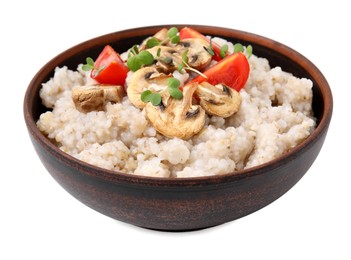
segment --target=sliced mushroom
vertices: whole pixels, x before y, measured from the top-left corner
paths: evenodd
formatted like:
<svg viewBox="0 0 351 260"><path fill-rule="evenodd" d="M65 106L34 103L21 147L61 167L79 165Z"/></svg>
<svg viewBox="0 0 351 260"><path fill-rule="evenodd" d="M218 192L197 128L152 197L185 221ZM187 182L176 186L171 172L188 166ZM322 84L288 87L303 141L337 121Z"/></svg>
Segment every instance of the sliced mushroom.
<svg viewBox="0 0 351 260"><path fill-rule="evenodd" d="M170 76L160 72L154 67L145 67L136 71L132 76L127 88L127 94L130 100L133 105L139 108L144 108L146 104L141 99L141 94L146 90L150 90L153 92L161 92L167 88L167 80Z"/></svg>
<svg viewBox="0 0 351 260"><path fill-rule="evenodd" d="M123 86L113 85L90 85L88 86L84 86L76 88L72 90L72 98L75 105L78 111L86 113L94 110L99 111L103 110L105 105L107 101L116 102L121 102L125 94Z"/></svg>
<svg viewBox="0 0 351 260"><path fill-rule="evenodd" d="M162 102L160 106L154 106L148 102L145 108L147 117L156 130L165 136L171 138L176 137L184 139L188 139L199 132L203 128L205 121L205 111L198 105L192 105L192 99L196 86L190 85L183 88L183 98L179 100L173 98L169 98L168 104L165 106Z"/></svg>
<svg viewBox="0 0 351 260"><path fill-rule="evenodd" d="M167 28L163 28L151 37L146 38L141 44L139 47L139 51L143 50L148 48L146 44L149 39L153 37L160 41L161 42L168 38L167 34L167 30L168 32Z"/></svg>
<svg viewBox="0 0 351 260"><path fill-rule="evenodd" d="M181 53L179 53L177 48L173 47L165 46L156 46L147 50L155 57L156 61L157 59L156 65L162 72L167 74L172 72L178 69L179 66L182 62Z"/></svg>
<svg viewBox="0 0 351 260"><path fill-rule="evenodd" d="M214 86L206 82L201 82L196 89L196 94L200 100L200 104L205 110L208 114L215 115L223 117L228 117L237 112L240 108L241 103L242 99L239 93L235 90L229 87L224 84L218 84Z"/></svg>
<svg viewBox="0 0 351 260"><path fill-rule="evenodd" d="M179 41L179 45L183 47L179 50L182 51L188 50L187 57L188 55L188 62L189 66L196 69L201 71L209 65L212 59L212 57L206 49L210 48L210 44L205 40L200 38L188 38L190 39L185 39L180 42Z"/></svg>

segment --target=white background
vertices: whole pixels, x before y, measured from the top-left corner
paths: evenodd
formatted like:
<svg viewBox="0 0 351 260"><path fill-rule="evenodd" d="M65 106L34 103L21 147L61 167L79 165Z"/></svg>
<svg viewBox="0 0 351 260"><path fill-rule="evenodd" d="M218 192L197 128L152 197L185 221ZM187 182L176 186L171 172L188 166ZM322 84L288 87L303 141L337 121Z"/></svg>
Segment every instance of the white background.
<svg viewBox="0 0 351 260"><path fill-rule="evenodd" d="M213 1L205 2L185 0L165 1L65 1L20 1L12 0L2 4L0 11L1 32L0 81L1 144L0 219L0 259L228 259L351 259L350 245L351 237L350 211L351 185L349 152L350 148L350 128L346 124L350 118L350 45L350 14L345 1L238 1ZM113 220L90 209L73 198L56 183L44 168L35 153L25 127L22 110L24 93L32 77L48 60L68 48L85 40L104 34L128 28L170 23L206 24L238 29L262 35L286 44L310 59L323 73L331 86L334 96L334 109L333 118L325 144L319 156L309 171L295 187L274 203L259 211L241 219L216 227L200 231L184 233L172 233L147 230Z"/></svg>

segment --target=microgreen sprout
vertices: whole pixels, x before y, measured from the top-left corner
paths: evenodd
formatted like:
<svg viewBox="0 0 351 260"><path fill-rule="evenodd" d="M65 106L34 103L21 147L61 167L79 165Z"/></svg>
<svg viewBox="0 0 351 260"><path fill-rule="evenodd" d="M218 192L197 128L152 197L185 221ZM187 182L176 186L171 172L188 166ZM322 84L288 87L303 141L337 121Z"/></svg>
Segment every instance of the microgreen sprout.
<svg viewBox="0 0 351 260"><path fill-rule="evenodd" d="M245 47L241 44L240 43L236 43L235 45L234 43L234 53L240 52L245 53L247 58L250 58L252 54L253 50L253 49L252 45L249 45Z"/></svg>
<svg viewBox="0 0 351 260"><path fill-rule="evenodd" d="M151 39L148 39L146 43L147 47L152 48L152 47L161 45L161 43L157 38L153 37L149 38Z"/></svg>
<svg viewBox="0 0 351 260"><path fill-rule="evenodd" d="M185 51L181 54L182 60L184 63L188 63L188 58L187 53L188 55L188 50Z"/></svg>
<svg viewBox="0 0 351 260"><path fill-rule="evenodd" d="M161 48L158 48L156 56L159 57L160 57L161 52Z"/></svg>
<svg viewBox="0 0 351 260"><path fill-rule="evenodd" d="M167 32L167 38L161 41L154 37L149 38L146 43L147 47L152 48L152 47L162 45L169 41L174 44L178 43L180 40L179 32L177 28L175 27L171 27Z"/></svg>
<svg viewBox="0 0 351 260"><path fill-rule="evenodd" d="M253 50L253 49L252 45L248 45L246 48L246 52L247 58L250 58L252 54Z"/></svg>
<svg viewBox="0 0 351 260"><path fill-rule="evenodd" d="M244 50L244 48L242 44L238 43L237 42L234 46L234 53L241 52L245 51Z"/></svg>
<svg viewBox="0 0 351 260"><path fill-rule="evenodd" d="M212 40L210 40L210 44L208 48L204 46L204 49L212 56L216 55L215 54L212 43Z"/></svg>
<svg viewBox="0 0 351 260"><path fill-rule="evenodd" d="M180 81L177 79L173 77L167 79L168 90L170 95L174 98L179 100L180 99L183 97L183 93L182 92L179 88L180 84Z"/></svg>
<svg viewBox="0 0 351 260"><path fill-rule="evenodd" d="M167 83L168 87L173 88L179 88L180 84L180 81L177 79L173 77L167 79Z"/></svg>
<svg viewBox="0 0 351 260"><path fill-rule="evenodd" d="M158 93L153 93L149 90L145 90L141 95L141 100L146 103L151 101L152 105L157 106L161 104L162 99L160 94Z"/></svg>
<svg viewBox="0 0 351 260"><path fill-rule="evenodd" d="M183 95L182 91L179 88L180 84L179 80L173 77L171 77L167 79L167 81L168 91L171 97L178 100L182 99ZM162 100L160 93L154 93L150 90L146 90L141 93L141 100L146 103L151 101L152 105L157 106L161 104Z"/></svg>
<svg viewBox="0 0 351 260"><path fill-rule="evenodd" d="M225 44L220 48L220 56L222 59L225 58L228 50L228 46L229 45Z"/></svg>
<svg viewBox="0 0 351 260"><path fill-rule="evenodd" d="M91 71L89 70L95 69L94 61L91 57L87 57L86 60L86 65L85 63L82 67L82 70L87 71Z"/></svg>
<svg viewBox="0 0 351 260"><path fill-rule="evenodd" d="M132 56L134 56L138 54L139 54L139 52L138 45L133 45L129 50L128 54L128 58Z"/></svg>
<svg viewBox="0 0 351 260"><path fill-rule="evenodd" d="M127 60L127 65L130 70L134 72L141 68L141 67L145 65L146 66L151 65L154 63L154 59L153 55L149 52L145 50L143 50L139 52L135 51L134 48L132 48L129 53L130 53L129 57Z"/></svg>
<svg viewBox="0 0 351 260"><path fill-rule="evenodd" d="M174 44L178 43L180 40L180 36L178 34L178 29L175 27L170 28L167 32L167 35L171 42Z"/></svg>
<svg viewBox="0 0 351 260"><path fill-rule="evenodd" d="M105 67L106 66L97 67L95 66L94 61L91 57L87 57L86 60L86 64L82 65L82 70L85 71L89 71L94 70L94 74L95 76L99 74L101 70L102 71Z"/></svg>

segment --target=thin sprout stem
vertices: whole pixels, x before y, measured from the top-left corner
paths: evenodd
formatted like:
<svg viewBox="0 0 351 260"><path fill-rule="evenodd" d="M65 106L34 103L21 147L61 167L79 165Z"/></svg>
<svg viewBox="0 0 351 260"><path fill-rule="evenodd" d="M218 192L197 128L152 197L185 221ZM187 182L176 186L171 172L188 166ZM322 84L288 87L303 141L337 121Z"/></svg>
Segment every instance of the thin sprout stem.
<svg viewBox="0 0 351 260"><path fill-rule="evenodd" d="M133 56L137 55L137 53L134 49L133 47L131 50L131 51L133 55Z"/></svg>
<svg viewBox="0 0 351 260"><path fill-rule="evenodd" d="M189 64L184 61L183 59L182 61L185 66L184 69L187 70L193 71L194 72L198 74L207 79L208 77L206 75L199 71L189 66Z"/></svg>
<svg viewBox="0 0 351 260"><path fill-rule="evenodd" d="M162 45L166 43L170 40L169 37L165 37L167 38L162 41L158 43L160 44L158 45Z"/></svg>
<svg viewBox="0 0 351 260"><path fill-rule="evenodd" d="M192 71L198 74L207 79L208 77L206 75L195 69L190 67L187 67L184 69Z"/></svg>

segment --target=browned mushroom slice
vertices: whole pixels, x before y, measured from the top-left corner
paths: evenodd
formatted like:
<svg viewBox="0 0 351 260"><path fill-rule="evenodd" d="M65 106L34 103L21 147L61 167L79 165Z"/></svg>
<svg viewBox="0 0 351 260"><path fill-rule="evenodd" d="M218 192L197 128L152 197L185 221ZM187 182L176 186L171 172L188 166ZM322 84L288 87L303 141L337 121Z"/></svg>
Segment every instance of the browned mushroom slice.
<svg viewBox="0 0 351 260"><path fill-rule="evenodd" d="M84 86L76 88L72 90L72 98L76 108L81 112L87 113L93 111L99 111L104 109L105 103L109 101L114 102L121 102L125 94L123 86L113 85L92 85L88 86Z"/></svg>
<svg viewBox="0 0 351 260"><path fill-rule="evenodd" d="M241 103L242 99L239 93L235 90L229 87L224 84L218 84L214 86L206 82L204 82L200 84L199 83L196 89L196 94L200 100L200 104L205 110L208 114L215 115L223 117L228 117L237 112L240 108Z"/></svg>
<svg viewBox="0 0 351 260"><path fill-rule="evenodd" d="M136 71L132 76L127 88L127 94L130 100L133 105L139 108L144 108L146 104L141 99L141 94L146 90L151 90L152 92L156 92L160 93L167 88L167 80L170 76L160 72L154 67L145 67Z"/></svg>
<svg viewBox="0 0 351 260"><path fill-rule="evenodd" d="M179 45L183 47L179 49L182 52L188 50L187 54L188 58L188 62L189 66L197 70L202 70L207 67L210 63L212 59L212 56L208 53L207 49L210 47L209 43L205 40L198 38L188 38L190 39L185 39L180 42L179 41Z"/></svg>
<svg viewBox="0 0 351 260"><path fill-rule="evenodd" d="M205 111L198 105L192 105L192 98L196 88L192 85L184 87L183 92L183 98L179 100L170 97L166 106L163 103L159 106L154 106L150 103L147 104L145 108L148 119L158 132L169 138L178 137L176 138L188 139L199 132L203 128L205 121Z"/></svg>

